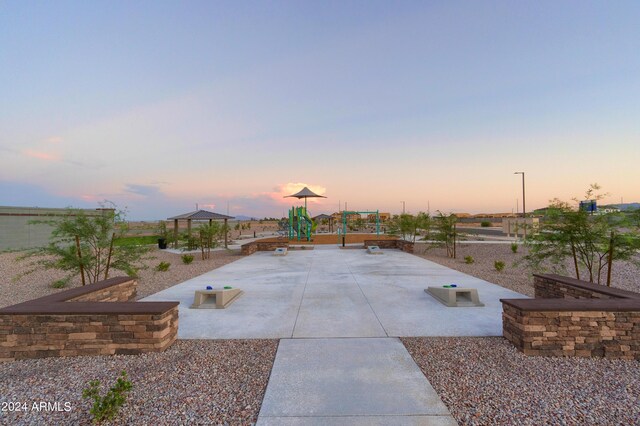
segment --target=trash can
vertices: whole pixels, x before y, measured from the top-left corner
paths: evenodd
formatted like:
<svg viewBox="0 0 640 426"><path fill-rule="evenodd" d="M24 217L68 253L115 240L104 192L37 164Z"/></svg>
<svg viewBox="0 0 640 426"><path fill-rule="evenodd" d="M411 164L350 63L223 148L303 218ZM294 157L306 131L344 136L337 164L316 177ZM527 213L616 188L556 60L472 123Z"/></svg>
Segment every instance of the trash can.
<svg viewBox="0 0 640 426"><path fill-rule="evenodd" d="M158 241L158 248L161 249L166 249L167 247L166 239L164 238L159 238Z"/></svg>

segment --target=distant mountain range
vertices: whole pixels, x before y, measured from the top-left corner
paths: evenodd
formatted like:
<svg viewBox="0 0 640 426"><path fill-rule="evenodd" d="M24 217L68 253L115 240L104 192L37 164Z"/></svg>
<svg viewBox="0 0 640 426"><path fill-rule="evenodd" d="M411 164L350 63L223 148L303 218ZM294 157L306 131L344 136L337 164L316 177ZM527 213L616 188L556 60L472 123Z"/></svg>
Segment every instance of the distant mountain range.
<svg viewBox="0 0 640 426"><path fill-rule="evenodd" d="M640 203L636 202L632 202L634 203L611 204L606 206L598 206L601 207L614 207L619 209L622 211L633 210L640 209Z"/></svg>
<svg viewBox="0 0 640 426"><path fill-rule="evenodd" d="M235 220L246 221L250 220L254 220L256 219L255 217L251 217L243 215L236 215L238 216L234 216Z"/></svg>

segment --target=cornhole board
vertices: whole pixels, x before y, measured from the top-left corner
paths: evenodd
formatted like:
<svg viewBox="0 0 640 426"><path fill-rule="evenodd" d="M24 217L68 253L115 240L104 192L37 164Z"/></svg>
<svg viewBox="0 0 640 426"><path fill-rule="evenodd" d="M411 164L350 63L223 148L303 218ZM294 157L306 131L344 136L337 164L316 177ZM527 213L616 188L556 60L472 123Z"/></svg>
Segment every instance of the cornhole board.
<svg viewBox="0 0 640 426"><path fill-rule="evenodd" d="M369 254L373 254L378 255L383 254L383 251L378 247L380 246L369 246L367 247L367 251Z"/></svg>
<svg viewBox="0 0 640 426"><path fill-rule="evenodd" d="M435 287L429 287L423 291L428 293L443 304L449 307L479 307L486 306L480 302L477 289L471 288L463 288L457 287L453 288Z"/></svg>
<svg viewBox="0 0 640 426"><path fill-rule="evenodd" d="M216 289L214 290L195 290L194 303L189 307L193 309L224 309L232 303L244 293L241 289Z"/></svg>
<svg viewBox="0 0 640 426"><path fill-rule="evenodd" d="M288 253L288 251L286 247L279 247L274 250L274 255L279 256L286 256Z"/></svg>

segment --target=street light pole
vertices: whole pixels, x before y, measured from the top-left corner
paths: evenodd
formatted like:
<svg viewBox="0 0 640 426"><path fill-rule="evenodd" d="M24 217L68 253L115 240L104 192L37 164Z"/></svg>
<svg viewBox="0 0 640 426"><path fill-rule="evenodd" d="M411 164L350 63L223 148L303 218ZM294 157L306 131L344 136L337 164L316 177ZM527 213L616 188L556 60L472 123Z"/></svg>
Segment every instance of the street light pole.
<svg viewBox="0 0 640 426"><path fill-rule="evenodd" d="M401 201L403 205L403 214L405 214L405 201Z"/></svg>
<svg viewBox="0 0 640 426"><path fill-rule="evenodd" d="M522 176L522 181L523 207L523 211L522 216L524 220L524 237L526 240L526 214L525 193L525 172L514 172L514 174L521 174Z"/></svg>

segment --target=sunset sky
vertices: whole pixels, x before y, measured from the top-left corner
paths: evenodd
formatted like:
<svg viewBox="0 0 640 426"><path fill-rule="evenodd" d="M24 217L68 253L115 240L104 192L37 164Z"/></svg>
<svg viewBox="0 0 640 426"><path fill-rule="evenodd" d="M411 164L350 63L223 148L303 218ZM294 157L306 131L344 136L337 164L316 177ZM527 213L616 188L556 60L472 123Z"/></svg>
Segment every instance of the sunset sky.
<svg viewBox="0 0 640 426"><path fill-rule="evenodd" d="M521 177L513 172L526 171L527 210L544 206L554 196L566 200L579 196L596 181L610 194L606 202L640 202L640 1L533 1L529 2L489 1L315 1L267 2L175 1L8 1L0 2L0 206L95 207L104 199L128 208L130 219L160 219L194 210L195 206L233 215L280 216L293 201L281 198L305 185L329 198L310 205L311 214L330 213L348 201L349 209L400 212L404 200L408 211L478 212L510 212L522 207Z"/></svg>

